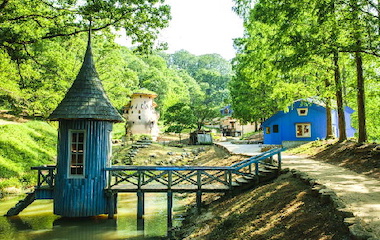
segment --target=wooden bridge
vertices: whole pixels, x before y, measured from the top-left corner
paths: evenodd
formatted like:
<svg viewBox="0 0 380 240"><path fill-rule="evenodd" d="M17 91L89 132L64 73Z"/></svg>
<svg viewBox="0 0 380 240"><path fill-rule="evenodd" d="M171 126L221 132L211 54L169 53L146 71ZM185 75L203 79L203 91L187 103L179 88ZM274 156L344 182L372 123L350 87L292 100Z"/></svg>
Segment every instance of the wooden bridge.
<svg viewBox="0 0 380 240"><path fill-rule="evenodd" d="M144 193L149 192L167 192L168 226L172 226L171 221L172 217L173 197L173 192L186 193L196 193L196 202L199 210L201 207L203 193L213 193L217 192L226 193L230 193L254 186L263 181L276 177L281 169L281 152L285 149L281 148L275 148L256 156L251 157L230 166L126 166L112 166L104 169L109 173L109 178L108 186L104 189L106 193L111 199L109 207L109 218L112 218L117 209L117 194L124 192L136 192L138 199L137 215L138 219L142 219L144 212ZM32 200L22 200L13 208L8 211L7 216L17 215L20 212L35 199L46 199L53 198L55 169L55 166L43 166L31 168L38 171L38 183L32 196Z"/></svg>

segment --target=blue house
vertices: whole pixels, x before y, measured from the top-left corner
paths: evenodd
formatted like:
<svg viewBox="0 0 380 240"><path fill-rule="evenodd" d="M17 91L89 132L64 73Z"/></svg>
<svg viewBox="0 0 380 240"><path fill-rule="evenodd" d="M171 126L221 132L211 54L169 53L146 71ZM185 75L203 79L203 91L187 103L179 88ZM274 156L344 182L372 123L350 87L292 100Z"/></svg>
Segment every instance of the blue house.
<svg viewBox="0 0 380 240"><path fill-rule="evenodd" d="M286 147L290 147L296 145L319 139L325 139L326 137L327 124L326 115L326 109L324 105L312 99L306 100L296 100L287 112L280 111L275 114L262 123L264 134L264 144L271 144L282 145ZM355 111L346 106L344 110L345 114L346 128L347 137L354 137L355 129L351 125L350 115ZM337 111L332 109L332 123L333 135L337 138L339 135Z"/></svg>

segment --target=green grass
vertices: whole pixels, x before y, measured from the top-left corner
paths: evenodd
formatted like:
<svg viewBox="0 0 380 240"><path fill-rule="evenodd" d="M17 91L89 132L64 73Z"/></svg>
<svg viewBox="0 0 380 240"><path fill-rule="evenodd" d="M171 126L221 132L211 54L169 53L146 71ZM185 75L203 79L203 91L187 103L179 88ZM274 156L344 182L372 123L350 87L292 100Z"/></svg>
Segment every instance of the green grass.
<svg viewBox="0 0 380 240"><path fill-rule="evenodd" d="M56 154L57 132L56 128L45 122L32 121L22 124L18 124L0 125L0 192L9 187L27 187L35 184L38 173L30 169L33 166L37 166L45 164L53 164Z"/></svg>

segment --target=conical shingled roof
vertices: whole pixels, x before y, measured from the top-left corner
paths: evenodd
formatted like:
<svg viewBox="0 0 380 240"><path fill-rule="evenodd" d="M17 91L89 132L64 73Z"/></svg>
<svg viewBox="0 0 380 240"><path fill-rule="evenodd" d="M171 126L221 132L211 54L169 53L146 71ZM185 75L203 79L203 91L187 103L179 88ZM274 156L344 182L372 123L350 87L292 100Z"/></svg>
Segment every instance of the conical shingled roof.
<svg viewBox="0 0 380 240"><path fill-rule="evenodd" d="M90 35L89 35L88 44L83 63L81 68L75 80L70 88L61 102L48 118L49 120L70 119L91 119L118 122L124 121L122 117L112 105L105 92L102 84L95 67L92 54Z"/></svg>

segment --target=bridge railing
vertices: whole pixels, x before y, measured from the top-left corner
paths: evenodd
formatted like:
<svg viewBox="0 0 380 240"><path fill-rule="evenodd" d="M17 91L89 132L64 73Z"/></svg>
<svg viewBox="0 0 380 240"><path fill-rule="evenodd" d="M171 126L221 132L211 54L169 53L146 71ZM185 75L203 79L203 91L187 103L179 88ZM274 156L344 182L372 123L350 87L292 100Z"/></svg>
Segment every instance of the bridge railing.
<svg viewBox="0 0 380 240"><path fill-rule="evenodd" d="M270 166L277 169L281 169L281 152L285 150L284 148L275 148L256 156L251 157L233 165L229 166L185 166L181 167L177 166L114 166L104 169L110 173L108 188L116 188L133 191L141 189L155 191L178 190L184 190L223 191L232 189L234 184L233 179L242 176L258 179L260 176L260 166ZM272 158L277 154L277 159Z"/></svg>
<svg viewBox="0 0 380 240"><path fill-rule="evenodd" d="M36 188L53 188L54 186L55 174L56 166L54 165L44 165L46 166L31 167L32 170L38 170L38 175L37 184Z"/></svg>
<svg viewBox="0 0 380 240"><path fill-rule="evenodd" d="M287 149L285 148L274 148L272 149L255 156L249 158L232 165L230 166L234 168L234 172L241 175L250 176L258 178L260 174L260 166L269 167L274 167L278 169L276 170L281 170L281 166L282 162L281 157L281 152ZM277 155L277 159L273 159L275 155Z"/></svg>
<svg viewBox="0 0 380 240"><path fill-rule="evenodd" d="M166 190L208 190L222 189L226 190L232 187L231 175L232 175L233 168L227 166L223 167L199 166L186 166L182 167L174 166L113 166L105 169L110 173L111 177L109 179L109 188L122 185L123 183L126 188L139 190L144 188L147 190L148 185L156 187L149 190L163 191Z"/></svg>

